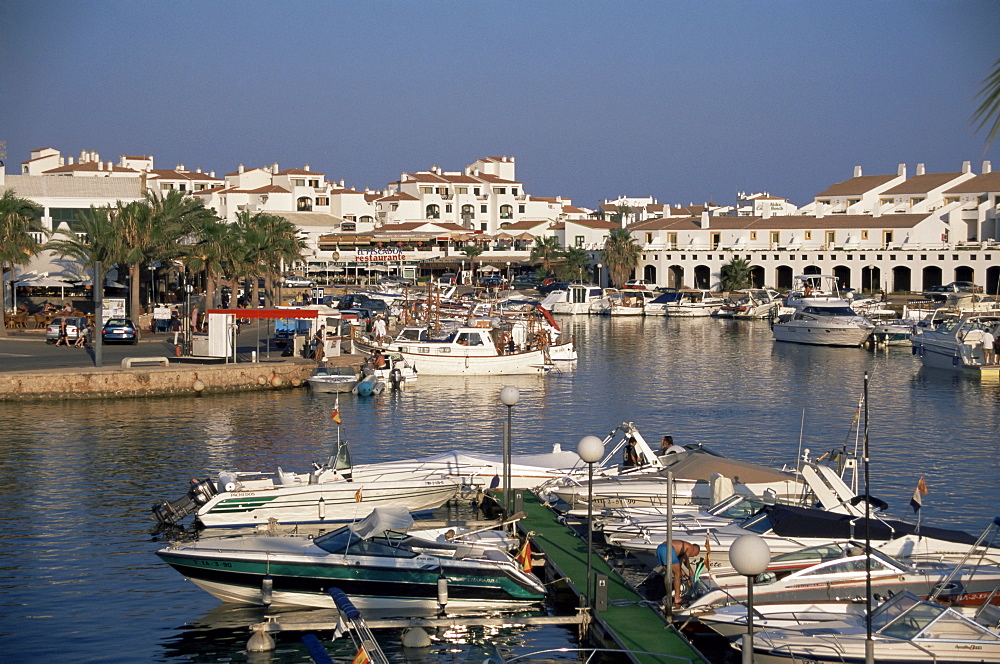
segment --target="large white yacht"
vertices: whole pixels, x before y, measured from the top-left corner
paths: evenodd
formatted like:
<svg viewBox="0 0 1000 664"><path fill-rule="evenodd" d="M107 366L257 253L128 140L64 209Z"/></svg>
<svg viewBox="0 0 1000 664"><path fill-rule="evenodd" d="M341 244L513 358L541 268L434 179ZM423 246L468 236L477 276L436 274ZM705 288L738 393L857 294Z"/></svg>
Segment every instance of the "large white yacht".
<svg viewBox="0 0 1000 664"><path fill-rule="evenodd" d="M830 275L811 274L795 276L795 288L786 297L786 306L779 310L778 318L773 322L772 331L775 340L803 344L837 346L859 346L867 340L875 327L869 320L855 312L847 301L840 295L836 278Z"/></svg>

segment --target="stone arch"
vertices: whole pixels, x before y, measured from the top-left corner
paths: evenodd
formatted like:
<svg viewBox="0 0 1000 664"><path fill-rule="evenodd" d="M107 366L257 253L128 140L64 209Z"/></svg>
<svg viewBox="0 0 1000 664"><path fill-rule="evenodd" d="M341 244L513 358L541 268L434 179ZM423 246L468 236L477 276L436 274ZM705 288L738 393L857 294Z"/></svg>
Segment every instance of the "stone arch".
<svg viewBox="0 0 1000 664"><path fill-rule="evenodd" d="M899 265L893 267L891 271L892 277L892 281L891 292L909 292L912 288L912 273L910 267Z"/></svg>
<svg viewBox="0 0 1000 664"><path fill-rule="evenodd" d="M647 284L657 284L657 270L655 265L646 265L643 269L643 278Z"/></svg>
<svg viewBox="0 0 1000 664"><path fill-rule="evenodd" d="M793 287L794 275L793 269L789 266L779 266L775 268L775 280L774 287L780 290L788 290Z"/></svg>
<svg viewBox="0 0 1000 664"><path fill-rule="evenodd" d="M694 280L693 287L703 289L712 289L712 277L711 268L706 265L699 265L694 268Z"/></svg>

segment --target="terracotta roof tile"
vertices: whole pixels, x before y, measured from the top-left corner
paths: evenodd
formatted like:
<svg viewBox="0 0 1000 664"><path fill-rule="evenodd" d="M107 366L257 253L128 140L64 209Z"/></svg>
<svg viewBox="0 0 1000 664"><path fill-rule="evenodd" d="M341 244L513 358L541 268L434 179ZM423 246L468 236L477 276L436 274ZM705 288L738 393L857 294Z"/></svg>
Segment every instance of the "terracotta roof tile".
<svg viewBox="0 0 1000 664"><path fill-rule="evenodd" d="M978 193L1000 192L1000 171L995 171L990 173L980 174L945 191L944 194Z"/></svg>
<svg viewBox="0 0 1000 664"><path fill-rule="evenodd" d="M295 168L284 170L277 172L278 175L309 175L324 176L325 174L319 172Z"/></svg>
<svg viewBox="0 0 1000 664"><path fill-rule="evenodd" d="M861 195L886 183L898 177L897 175L872 175L864 176L854 177L842 182L832 185L822 192L816 195L816 197L848 196L853 195Z"/></svg>
<svg viewBox="0 0 1000 664"><path fill-rule="evenodd" d="M882 195L905 195L926 193L940 187L961 176L961 172L953 173L940 173L926 174L913 177L894 187L882 192Z"/></svg>

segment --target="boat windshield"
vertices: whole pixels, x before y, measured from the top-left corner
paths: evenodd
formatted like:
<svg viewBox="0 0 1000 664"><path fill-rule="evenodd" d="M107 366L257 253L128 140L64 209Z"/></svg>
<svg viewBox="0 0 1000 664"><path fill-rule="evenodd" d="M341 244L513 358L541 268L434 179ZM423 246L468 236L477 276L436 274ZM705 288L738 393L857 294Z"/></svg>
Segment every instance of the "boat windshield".
<svg viewBox="0 0 1000 664"><path fill-rule="evenodd" d="M834 306L830 307L808 306L803 309L803 312L819 316L857 316L856 312L848 306Z"/></svg>
<svg viewBox="0 0 1000 664"><path fill-rule="evenodd" d="M810 547L807 547L796 551L780 554L771 558L771 563L779 563L817 559L823 561L836 559L844 556L844 550L841 545L833 544L827 544Z"/></svg>
<svg viewBox="0 0 1000 664"><path fill-rule="evenodd" d="M765 512L752 517L740 524L740 527L745 530L758 534L766 534L772 530L771 522L768 513Z"/></svg>
<svg viewBox="0 0 1000 664"><path fill-rule="evenodd" d="M759 497L745 497L734 502L727 500L712 507L708 511L711 515L732 519L740 519L748 517L758 513L766 504L774 504L775 500L767 501Z"/></svg>
<svg viewBox="0 0 1000 664"><path fill-rule="evenodd" d="M384 535L365 539L361 538L347 527L344 527L315 539L314 544L325 551L334 554L374 556L401 558L411 558L416 557L417 553L407 548L400 548L399 544L408 536L404 534L387 531Z"/></svg>

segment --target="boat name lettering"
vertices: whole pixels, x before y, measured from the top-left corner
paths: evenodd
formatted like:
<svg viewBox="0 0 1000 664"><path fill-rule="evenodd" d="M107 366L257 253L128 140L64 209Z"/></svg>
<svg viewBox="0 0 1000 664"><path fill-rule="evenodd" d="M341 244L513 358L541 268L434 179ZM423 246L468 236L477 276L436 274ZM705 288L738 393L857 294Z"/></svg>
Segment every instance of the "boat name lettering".
<svg viewBox="0 0 1000 664"><path fill-rule="evenodd" d="M239 498L242 497L254 497L256 494L256 492L249 491L249 492L244 491L242 492L231 492L231 496Z"/></svg>

